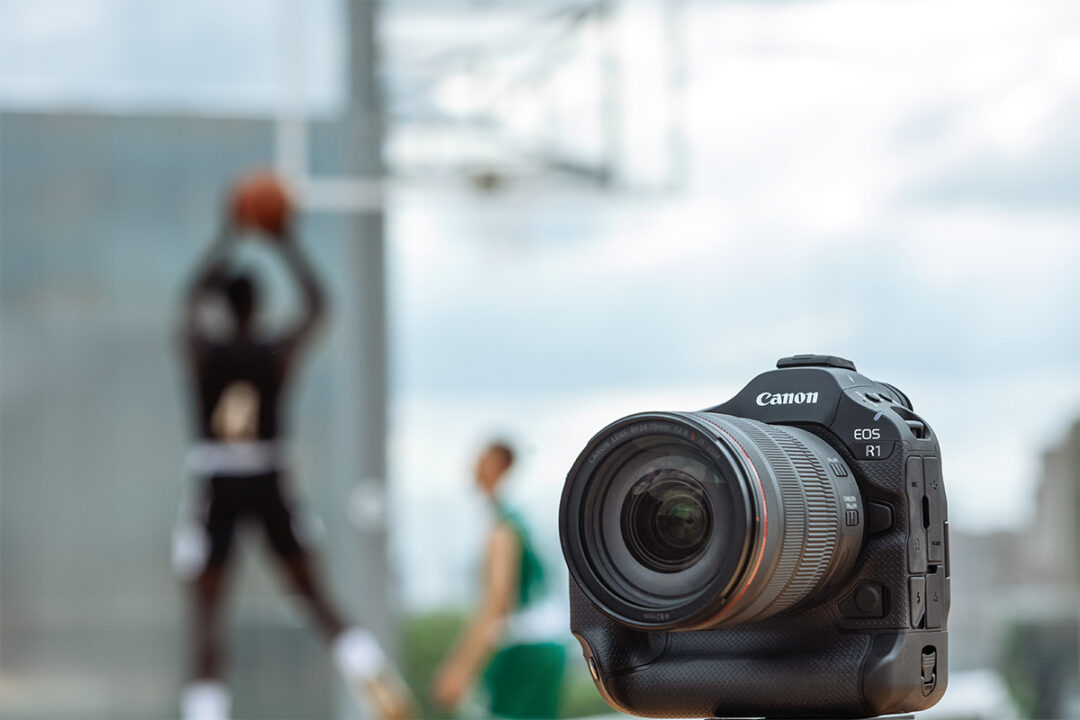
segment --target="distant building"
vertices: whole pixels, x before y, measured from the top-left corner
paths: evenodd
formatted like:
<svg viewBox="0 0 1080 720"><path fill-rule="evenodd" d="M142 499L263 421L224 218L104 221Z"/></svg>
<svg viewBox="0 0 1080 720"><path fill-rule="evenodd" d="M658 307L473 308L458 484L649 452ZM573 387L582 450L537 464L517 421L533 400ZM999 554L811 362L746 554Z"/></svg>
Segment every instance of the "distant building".
<svg viewBox="0 0 1080 720"><path fill-rule="evenodd" d="M953 531L950 538L952 601L950 616L950 670L961 671L992 667L1001 671L1012 693L1028 717L1075 717L1080 707L1080 503L1080 419L1072 424L1062 440L1043 453L1034 516L1028 525L1017 530L977 534Z"/></svg>
<svg viewBox="0 0 1080 720"><path fill-rule="evenodd" d="M1074 614L1078 597L1077 588L1080 583L1080 420L1074 422L1061 443L1045 452L1037 494L1035 519L1024 539L1027 559L1034 577L1038 582L1055 585L1071 586Z"/></svg>

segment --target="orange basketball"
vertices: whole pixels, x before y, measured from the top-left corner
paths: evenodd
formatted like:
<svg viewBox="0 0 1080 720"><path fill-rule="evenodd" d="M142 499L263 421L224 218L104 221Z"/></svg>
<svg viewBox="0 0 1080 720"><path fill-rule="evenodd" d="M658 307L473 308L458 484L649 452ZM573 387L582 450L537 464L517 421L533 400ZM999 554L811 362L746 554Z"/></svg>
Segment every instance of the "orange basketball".
<svg viewBox="0 0 1080 720"><path fill-rule="evenodd" d="M257 172L242 178L234 187L231 198L231 210L234 221L240 228L259 231L276 238L282 237L287 229L290 221L292 204L288 194L282 182L272 172Z"/></svg>

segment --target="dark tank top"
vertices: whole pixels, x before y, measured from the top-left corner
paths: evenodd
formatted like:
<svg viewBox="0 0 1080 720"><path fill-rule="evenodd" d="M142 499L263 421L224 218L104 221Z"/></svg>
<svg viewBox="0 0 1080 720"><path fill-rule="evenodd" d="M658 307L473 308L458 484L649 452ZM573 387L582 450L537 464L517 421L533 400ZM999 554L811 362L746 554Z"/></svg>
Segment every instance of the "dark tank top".
<svg viewBox="0 0 1080 720"><path fill-rule="evenodd" d="M226 440L216 428L215 412L220 412L223 400L233 399L232 406L237 405L237 398L243 411L250 415L252 436L245 439L270 440L277 439L283 430L280 413L286 382L286 343L274 342L260 342L242 339L228 342L208 342L199 349L194 368L197 387L197 430L201 438L209 440Z"/></svg>

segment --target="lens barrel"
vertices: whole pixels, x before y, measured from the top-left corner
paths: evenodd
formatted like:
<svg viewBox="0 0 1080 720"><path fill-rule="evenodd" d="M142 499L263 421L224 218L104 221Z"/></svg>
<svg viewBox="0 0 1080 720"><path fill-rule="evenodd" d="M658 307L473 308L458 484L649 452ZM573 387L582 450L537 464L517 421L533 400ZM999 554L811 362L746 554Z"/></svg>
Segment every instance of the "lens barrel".
<svg viewBox="0 0 1080 720"><path fill-rule="evenodd" d="M862 502L851 470L826 441L805 430L713 413L642 413L619 420L598 433L585 448L568 475L560 510L560 530L564 554L574 580L600 610L621 623L644 629L684 629L712 627L763 619L809 601L823 587L848 575L862 542Z"/></svg>

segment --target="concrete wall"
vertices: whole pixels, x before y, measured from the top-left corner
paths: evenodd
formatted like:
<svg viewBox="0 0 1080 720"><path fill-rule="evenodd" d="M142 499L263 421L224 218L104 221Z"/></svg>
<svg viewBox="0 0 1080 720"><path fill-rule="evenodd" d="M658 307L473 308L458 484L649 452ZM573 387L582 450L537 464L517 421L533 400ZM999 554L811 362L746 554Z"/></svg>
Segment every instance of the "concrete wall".
<svg viewBox="0 0 1080 720"><path fill-rule="evenodd" d="M188 426L182 378L172 336L181 286L218 223L221 192L238 173L272 163L272 125L259 120L4 114L0 118L0 395L0 653L0 714L7 716L151 717L176 715L176 692L184 680L185 632L182 587L170 572L168 543L184 478L181 471ZM364 458L356 451L384 432L381 410L359 407L365 383L383 384L360 360L383 349L365 347L365 296L356 271L382 272L364 265L364 242L382 230L378 220L318 215L303 217L300 234L331 294L331 326L303 369L293 395L297 482L326 530L321 546L332 588L348 610L388 635L391 631L383 529L357 530L346 517L349 490L384 463L378 441ZM261 537L243 542L232 607L232 675L238 716L317 717L346 713L326 655L267 564ZM325 165L334 166L334 144L324 131L317 139ZM268 259L256 253L251 261L275 269ZM284 283L271 272L271 288Z"/></svg>

